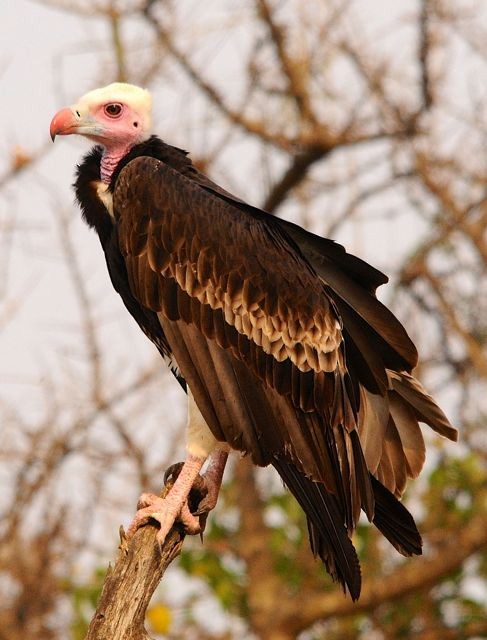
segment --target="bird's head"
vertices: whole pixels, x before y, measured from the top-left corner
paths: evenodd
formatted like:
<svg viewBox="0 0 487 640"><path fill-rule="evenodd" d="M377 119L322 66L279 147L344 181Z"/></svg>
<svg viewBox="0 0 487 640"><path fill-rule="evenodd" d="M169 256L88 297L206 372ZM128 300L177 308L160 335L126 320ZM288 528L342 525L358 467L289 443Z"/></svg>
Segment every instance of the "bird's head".
<svg viewBox="0 0 487 640"><path fill-rule="evenodd" d="M133 85L122 83L113 83L102 88L96 89L84 95L73 105L59 111L51 121L50 132L53 142L57 135L79 134L97 142L108 150L122 147L127 149L149 137L151 125L151 97L148 91Z"/></svg>

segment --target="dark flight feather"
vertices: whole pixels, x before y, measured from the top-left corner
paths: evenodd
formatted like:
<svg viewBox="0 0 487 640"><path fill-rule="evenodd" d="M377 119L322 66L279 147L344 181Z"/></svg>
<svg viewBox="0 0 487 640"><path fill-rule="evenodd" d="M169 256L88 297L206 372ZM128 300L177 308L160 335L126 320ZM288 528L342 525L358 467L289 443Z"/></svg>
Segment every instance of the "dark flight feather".
<svg viewBox="0 0 487 640"><path fill-rule="evenodd" d="M403 556L422 555L422 541L413 518L409 512L394 496L388 489L373 476L371 474L371 479L375 500L375 512L373 520L374 524L389 541Z"/></svg>
<svg viewBox="0 0 487 640"><path fill-rule="evenodd" d="M296 469L296 467L282 460L274 460L273 465L307 516L308 528L310 543L313 554L319 556L332 578L336 581L347 587L353 600L357 600L360 594L361 582L361 574L359 561L356 552L343 524L344 517L336 496L326 491L322 484L312 482Z"/></svg>

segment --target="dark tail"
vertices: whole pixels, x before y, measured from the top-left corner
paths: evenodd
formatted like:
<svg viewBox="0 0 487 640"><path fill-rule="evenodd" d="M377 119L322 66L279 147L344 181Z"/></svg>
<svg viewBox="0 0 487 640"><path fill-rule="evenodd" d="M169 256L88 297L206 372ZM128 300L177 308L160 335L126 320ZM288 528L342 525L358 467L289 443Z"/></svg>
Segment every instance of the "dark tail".
<svg viewBox="0 0 487 640"><path fill-rule="evenodd" d="M371 479L375 502L375 508L373 520L374 524L389 541L403 556L422 555L422 540L412 516L403 504L385 487L374 477L371 474Z"/></svg>
<svg viewBox="0 0 487 640"><path fill-rule="evenodd" d="M311 548L314 554L320 557L333 580L340 583L344 589L348 588L353 601L359 598L361 587L361 573L359 561L354 547L347 533L344 514L337 497L326 490L323 484L315 482L307 478L293 465L281 460L274 460L273 465L306 514ZM373 523L397 550L405 556L422 555L422 541L413 518L407 509L397 500L393 494L371 475L371 480L375 504Z"/></svg>
<svg viewBox="0 0 487 640"><path fill-rule="evenodd" d="M344 523L345 519L336 496L327 492L323 485L312 481L307 478L293 465L281 460L276 460L272 463L288 488L294 496L307 516L310 543L313 553L321 558L327 571L335 581L340 583L344 589L347 587L354 602L359 598L361 586L361 574L359 561L354 547L349 537Z"/></svg>

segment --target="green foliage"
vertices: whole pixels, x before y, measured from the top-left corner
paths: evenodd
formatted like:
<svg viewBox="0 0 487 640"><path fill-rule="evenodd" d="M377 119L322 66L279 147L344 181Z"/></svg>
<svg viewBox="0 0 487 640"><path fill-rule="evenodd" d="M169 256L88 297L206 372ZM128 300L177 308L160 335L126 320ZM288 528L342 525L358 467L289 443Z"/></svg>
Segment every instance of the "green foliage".
<svg viewBox="0 0 487 640"><path fill-rule="evenodd" d="M66 585L66 590L70 593L72 605L73 617L71 625L71 636L72 640L83 640L87 632L90 621L100 595L106 571L106 567L98 567L94 572L88 582L81 584L70 582Z"/></svg>
<svg viewBox="0 0 487 640"><path fill-rule="evenodd" d="M307 545L305 516L294 499L288 491L272 495L267 502L267 507L278 509L283 516L284 524L280 526L271 526L270 531L270 552L276 572L282 579L288 590L292 592L299 589L306 575L306 568L300 563L296 561L296 556L305 542Z"/></svg>
<svg viewBox="0 0 487 640"><path fill-rule="evenodd" d="M478 599L473 598L469 589L469 575L475 575L477 582L487 576L487 552L479 553L473 570L464 565L449 575L433 589L427 587L424 591L415 593L401 600L400 607L397 603L380 607L377 624L398 639L416 637L421 630L440 630L446 627L458 630L458 637L462 638L461 630L476 622L486 619L485 592L481 587L478 591ZM487 492L486 473L481 459L473 452L462 458L439 459L438 464L428 477L428 483L422 493L422 504L425 509L425 518L420 524L421 531L435 539L435 532L454 531L466 526L472 517L487 512Z"/></svg>
<svg viewBox="0 0 487 640"><path fill-rule="evenodd" d="M429 476L428 487L423 496L423 502L427 515L425 521L426 528L445 527L467 523L472 516L479 508L485 511L486 507L487 480L485 470L481 461L475 453L470 453L463 458L440 458L438 465Z"/></svg>
<svg viewBox="0 0 487 640"><path fill-rule="evenodd" d="M221 554L211 549L210 546L197 549L192 545L187 545L182 551L179 563L180 568L193 577L202 578L209 587L224 609L243 616L246 611L243 588L243 577L241 573L230 567L229 554Z"/></svg>

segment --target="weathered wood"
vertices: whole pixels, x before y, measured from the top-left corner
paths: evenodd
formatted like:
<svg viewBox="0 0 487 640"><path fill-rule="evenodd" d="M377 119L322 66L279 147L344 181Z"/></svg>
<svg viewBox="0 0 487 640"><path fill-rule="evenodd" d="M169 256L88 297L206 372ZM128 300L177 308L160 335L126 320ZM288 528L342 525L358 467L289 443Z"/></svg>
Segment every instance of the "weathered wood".
<svg viewBox="0 0 487 640"><path fill-rule="evenodd" d="M170 563L180 554L185 535L173 527L160 551L156 539L157 527L149 524L137 531L128 544L123 533L121 535L122 540L117 559L113 567L109 566L95 614L92 619L85 640L149 640L150 638L144 626L145 614L152 596Z"/></svg>
<svg viewBox="0 0 487 640"><path fill-rule="evenodd" d="M127 541L122 527L120 531L121 542L117 559L113 568L109 566L95 613L91 621L85 640L151 640L144 626L146 611L155 590L169 565L180 554L185 536L180 525L176 523L169 533L161 549L156 540L158 526L149 523L138 530L130 541ZM207 491L203 478L198 476L189 495L188 504L192 512L196 512L200 501L205 497ZM182 463L177 463L167 470L165 476L166 484L161 496L166 496L182 468ZM203 529L206 517L202 515L201 524Z"/></svg>

